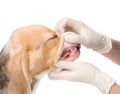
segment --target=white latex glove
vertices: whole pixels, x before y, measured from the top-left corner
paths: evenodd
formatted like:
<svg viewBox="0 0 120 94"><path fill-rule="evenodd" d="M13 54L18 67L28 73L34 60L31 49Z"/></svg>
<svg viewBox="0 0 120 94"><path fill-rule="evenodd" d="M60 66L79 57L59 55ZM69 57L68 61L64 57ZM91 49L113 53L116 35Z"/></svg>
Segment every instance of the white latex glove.
<svg viewBox="0 0 120 94"><path fill-rule="evenodd" d="M55 31L59 33L63 33L68 31L70 31L68 32L73 31L70 33L66 36L65 35L65 40L69 42L75 43L79 43L82 44L88 48L90 48L100 53L105 53L109 52L112 47L111 40L110 38L95 31L80 21L75 20L67 18L64 18L61 20L56 24ZM74 32L77 34L75 34L71 33Z"/></svg>
<svg viewBox="0 0 120 94"><path fill-rule="evenodd" d="M58 62L56 66L59 67L57 68L61 70L62 71L50 72L49 74L49 78L54 79L59 79L73 81L79 82L83 82L91 84L97 86L103 94L109 94L109 91L110 89L113 85L115 83L113 79L111 78L106 74L102 72L96 67L91 64L83 62L74 62L60 61L62 62Z"/></svg>

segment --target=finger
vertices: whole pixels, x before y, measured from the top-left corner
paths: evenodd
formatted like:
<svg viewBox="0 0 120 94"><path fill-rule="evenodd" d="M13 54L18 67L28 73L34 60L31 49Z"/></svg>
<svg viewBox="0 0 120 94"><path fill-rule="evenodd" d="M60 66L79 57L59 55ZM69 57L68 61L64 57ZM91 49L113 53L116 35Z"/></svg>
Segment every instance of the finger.
<svg viewBox="0 0 120 94"><path fill-rule="evenodd" d="M80 35L77 34L73 32L69 32L65 34L65 39L67 42L74 43L80 43Z"/></svg>
<svg viewBox="0 0 120 94"><path fill-rule="evenodd" d="M65 71L55 72L50 72L48 75L49 78L55 80L66 80L70 77L67 75L71 74L69 72L71 71L67 71L63 70Z"/></svg>
<svg viewBox="0 0 120 94"><path fill-rule="evenodd" d="M65 28L62 26L58 26L58 24L55 28L55 33L56 31L58 35L65 32Z"/></svg>
<svg viewBox="0 0 120 94"><path fill-rule="evenodd" d="M63 18L59 21L58 21L55 27L55 31L59 33L60 34L66 32L66 30L68 18Z"/></svg>
<svg viewBox="0 0 120 94"><path fill-rule="evenodd" d="M62 61L59 61L59 63L58 61L56 65L59 69L64 70L62 69L67 70L71 70L75 67L73 67L75 62Z"/></svg>

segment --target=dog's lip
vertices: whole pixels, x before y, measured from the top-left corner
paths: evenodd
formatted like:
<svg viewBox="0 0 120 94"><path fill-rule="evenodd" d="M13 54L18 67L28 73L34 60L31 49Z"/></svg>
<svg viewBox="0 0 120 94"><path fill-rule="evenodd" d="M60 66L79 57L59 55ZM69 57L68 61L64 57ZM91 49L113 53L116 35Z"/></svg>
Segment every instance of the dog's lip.
<svg viewBox="0 0 120 94"><path fill-rule="evenodd" d="M81 45L79 44L75 44L73 45L72 45L63 49L63 51L60 57L60 59L64 59L69 58L69 57L71 54L75 54L76 52L80 52Z"/></svg>

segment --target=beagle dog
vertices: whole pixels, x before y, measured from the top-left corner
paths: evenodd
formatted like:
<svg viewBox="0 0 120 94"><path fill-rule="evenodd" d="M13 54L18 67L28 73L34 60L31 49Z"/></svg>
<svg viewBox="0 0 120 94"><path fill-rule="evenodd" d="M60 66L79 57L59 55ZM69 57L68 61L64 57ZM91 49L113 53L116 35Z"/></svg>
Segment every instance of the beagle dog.
<svg viewBox="0 0 120 94"><path fill-rule="evenodd" d="M64 36L63 34L59 34L59 36L57 33L50 29L45 26L39 25L30 25L32 26L28 26L20 28L14 31L11 36L9 40L0 53L0 94L30 94L34 87L34 86L39 79L37 76L42 74L42 73L47 71L50 70L54 70L55 68L55 63L59 60L73 60L77 58L79 56L80 52L80 45L78 44L69 43L64 41Z"/></svg>

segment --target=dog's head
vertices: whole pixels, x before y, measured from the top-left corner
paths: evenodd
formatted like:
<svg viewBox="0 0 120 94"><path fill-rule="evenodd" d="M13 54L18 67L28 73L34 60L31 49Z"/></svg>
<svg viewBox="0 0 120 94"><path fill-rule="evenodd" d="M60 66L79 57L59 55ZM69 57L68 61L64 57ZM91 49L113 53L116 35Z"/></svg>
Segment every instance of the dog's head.
<svg viewBox="0 0 120 94"><path fill-rule="evenodd" d="M30 92L31 87L31 83L33 83L32 80L36 79L35 77L36 75L48 70L49 69L54 69L55 67L54 68L55 63L59 60L71 60L76 59L79 55L79 51L80 45L78 44L73 44L66 42L64 42L64 35L60 34L61 35L57 35L56 32L55 32L44 26L38 25L34 25L32 26L24 27L16 30L11 36L10 39L3 49L0 55L0 56L2 60L2 56L6 57L5 61L6 59L4 70L1 71L6 71L6 75L8 82L9 80L8 85L9 94L16 94L15 91L17 94L21 94L17 92L24 92L26 93L21 93L24 94L29 94ZM2 61L0 60L0 64L2 64ZM26 88L27 86L27 90Z"/></svg>

